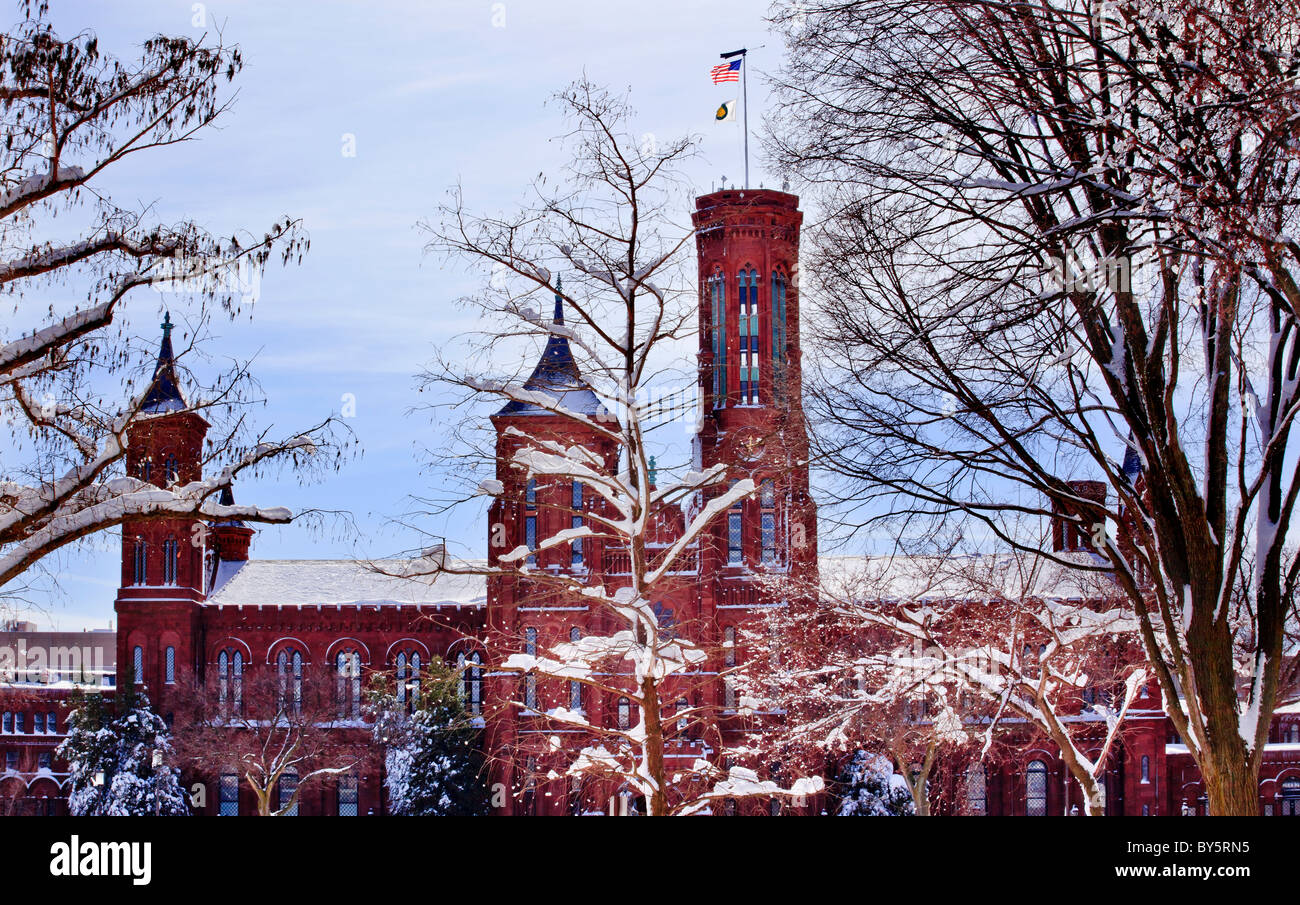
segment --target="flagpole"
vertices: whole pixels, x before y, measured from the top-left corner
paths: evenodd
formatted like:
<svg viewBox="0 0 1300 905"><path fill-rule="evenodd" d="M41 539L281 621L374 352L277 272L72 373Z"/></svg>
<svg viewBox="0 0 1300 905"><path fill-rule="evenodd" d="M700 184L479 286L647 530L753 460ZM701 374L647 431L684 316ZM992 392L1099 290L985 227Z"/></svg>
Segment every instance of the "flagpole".
<svg viewBox="0 0 1300 905"><path fill-rule="evenodd" d="M749 149L747 85L747 51L742 50L742 92L743 114L744 144L744 183L747 191L749 187Z"/></svg>
<svg viewBox="0 0 1300 905"><path fill-rule="evenodd" d="M722 59L727 60L737 56L741 57L742 102L743 106L744 152L744 188L749 189L749 149L747 85L747 47L739 50L719 54Z"/></svg>

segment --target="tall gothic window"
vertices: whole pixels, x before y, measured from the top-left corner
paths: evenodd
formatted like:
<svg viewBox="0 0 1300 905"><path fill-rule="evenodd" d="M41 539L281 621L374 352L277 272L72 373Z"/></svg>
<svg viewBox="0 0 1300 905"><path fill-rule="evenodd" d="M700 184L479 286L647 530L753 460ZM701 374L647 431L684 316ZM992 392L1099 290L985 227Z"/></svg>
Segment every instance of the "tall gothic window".
<svg viewBox="0 0 1300 905"><path fill-rule="evenodd" d="M222 650L218 656L218 698L223 714L230 713L237 715L242 714L243 702L243 679L244 661L242 651L234 651Z"/></svg>
<svg viewBox="0 0 1300 905"><path fill-rule="evenodd" d="M396 695L398 702L405 703L407 700L407 679L408 669L407 662L408 658L406 652L399 652L394 660L395 671Z"/></svg>
<svg viewBox="0 0 1300 905"><path fill-rule="evenodd" d="M572 510L571 527L576 529L583 527L583 484L575 480L572 484L572 495L571 506ZM581 565L584 560L583 539L579 537L571 541L571 565Z"/></svg>
<svg viewBox="0 0 1300 905"><path fill-rule="evenodd" d="M140 646L135 646L132 651L133 677L134 684L138 686L144 683L144 665L143 648Z"/></svg>
<svg viewBox="0 0 1300 905"><path fill-rule="evenodd" d="M576 712L581 712L584 710L583 691L583 686L581 682L571 680L569 683L569 709ZM569 638L570 642L576 644L581 638L581 630L575 626L570 629Z"/></svg>
<svg viewBox="0 0 1300 905"><path fill-rule="evenodd" d="M987 812L987 778L984 765L977 763L971 765L967 772L967 814L975 816L985 816Z"/></svg>
<svg viewBox="0 0 1300 905"><path fill-rule="evenodd" d="M785 275L779 271L772 273L771 284L770 310L771 342L772 381L778 398L781 394L780 386L783 377L786 354L786 296L787 284Z"/></svg>
<svg viewBox="0 0 1300 905"><path fill-rule="evenodd" d="M356 772L350 772L340 776L338 784L337 797L337 810L338 816L359 816L358 778Z"/></svg>
<svg viewBox="0 0 1300 905"><path fill-rule="evenodd" d="M727 527L727 545L728 549L727 564L732 565L742 564L743 560L743 500L737 500L728 512Z"/></svg>
<svg viewBox="0 0 1300 905"><path fill-rule="evenodd" d="M279 781L279 808L282 816L299 816L299 802L296 796L299 778L297 773L293 771L287 771L281 774Z"/></svg>
<svg viewBox="0 0 1300 905"><path fill-rule="evenodd" d="M524 676L524 706L532 711L537 708L537 683L536 676L530 672ZM525 631L525 654L536 657L537 651L537 629L529 626Z"/></svg>
<svg viewBox="0 0 1300 905"><path fill-rule="evenodd" d="M723 637L725 670L728 674L724 676L724 710L734 710L736 706L736 697L735 680L733 674L737 663L736 640L736 627L728 626L724 628Z"/></svg>
<svg viewBox="0 0 1300 905"><path fill-rule="evenodd" d="M526 559L527 565L534 566L537 562L535 552L537 545L537 517L536 513L537 501L536 478L529 478L526 483L525 502L527 513L525 517L525 546L530 552Z"/></svg>
<svg viewBox="0 0 1300 905"><path fill-rule="evenodd" d="M290 648L281 650L277 656L277 709L295 716L301 715L302 701L303 657L299 651Z"/></svg>
<svg viewBox="0 0 1300 905"><path fill-rule="evenodd" d="M739 355L740 401L741 405L751 405L759 403L759 374L758 357L759 353L758 272L752 269L742 269L738 275L738 297L739 319L738 331Z"/></svg>
<svg viewBox="0 0 1300 905"><path fill-rule="evenodd" d="M725 279L721 273L716 273L708 280L708 291L711 299L712 311L711 328L712 326L711 345L713 356L713 377L712 386L713 408L725 407L728 384L727 363L726 306Z"/></svg>
<svg viewBox="0 0 1300 905"><path fill-rule="evenodd" d="M169 535L163 544L163 585L175 585L177 581L179 550L178 542L174 535Z"/></svg>
<svg viewBox="0 0 1300 905"><path fill-rule="evenodd" d="M358 720L361 715L361 669L360 656L357 651L350 649L338 653L336 657L336 702L339 720Z"/></svg>
<svg viewBox="0 0 1300 905"><path fill-rule="evenodd" d="M617 714L618 728L621 730L626 730L630 728L631 722L631 705L630 700L626 697L620 697L617 704Z"/></svg>
<svg viewBox="0 0 1300 905"><path fill-rule="evenodd" d="M134 543L133 556L133 584L142 586L146 584L147 574L147 543L141 538L137 538Z"/></svg>
<svg viewBox="0 0 1300 905"><path fill-rule="evenodd" d="M1041 760L1035 760L1030 762L1026 769L1026 816L1047 816L1047 773L1046 764Z"/></svg>
<svg viewBox="0 0 1300 905"><path fill-rule="evenodd" d="M466 708L472 715L480 715L482 708L482 654L478 651L474 651L467 656L463 652L459 654L457 664L460 675L459 691L460 697Z"/></svg>
<svg viewBox="0 0 1300 905"><path fill-rule="evenodd" d="M164 680L166 684L174 684L176 679L175 648L172 646L165 647L165 671Z"/></svg>
<svg viewBox="0 0 1300 905"><path fill-rule="evenodd" d="M167 484L173 484L178 481L179 476L176 458L174 454L168 454L165 461L165 471Z"/></svg>
<svg viewBox="0 0 1300 905"><path fill-rule="evenodd" d="M776 540L776 498L774 480L770 478L761 480L760 489L760 502L761 562L765 564L773 564L778 562L778 554Z"/></svg>
<svg viewBox="0 0 1300 905"><path fill-rule="evenodd" d="M219 816L239 816L239 775L234 772L223 772L220 777L219 784Z"/></svg>

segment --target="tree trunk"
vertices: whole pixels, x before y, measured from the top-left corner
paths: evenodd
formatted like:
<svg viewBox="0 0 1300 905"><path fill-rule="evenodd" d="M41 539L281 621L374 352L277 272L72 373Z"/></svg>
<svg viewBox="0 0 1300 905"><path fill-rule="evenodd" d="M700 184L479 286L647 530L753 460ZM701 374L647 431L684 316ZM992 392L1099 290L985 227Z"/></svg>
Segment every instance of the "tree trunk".
<svg viewBox="0 0 1300 905"><path fill-rule="evenodd" d="M1208 813L1215 816L1259 816L1259 798L1256 763L1248 755L1244 741L1236 733L1226 738L1227 733L1215 733L1208 740L1204 754L1202 772L1208 804Z"/></svg>
<svg viewBox="0 0 1300 905"><path fill-rule="evenodd" d="M647 774L656 785L647 801L647 811L650 816L666 816L668 812L664 782L664 749L662 723L656 681L652 676L647 676L642 683L642 692L646 735L644 746Z"/></svg>

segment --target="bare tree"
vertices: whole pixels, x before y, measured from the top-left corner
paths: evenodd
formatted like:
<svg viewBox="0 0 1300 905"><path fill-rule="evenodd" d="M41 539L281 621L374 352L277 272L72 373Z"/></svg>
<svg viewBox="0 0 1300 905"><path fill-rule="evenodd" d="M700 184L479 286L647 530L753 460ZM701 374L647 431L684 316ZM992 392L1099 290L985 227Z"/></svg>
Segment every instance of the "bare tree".
<svg viewBox="0 0 1300 905"><path fill-rule="evenodd" d="M889 754L911 786L919 814L929 810L924 787L939 756L983 758L1010 734L1040 734L1059 746L1066 768L1079 785L1088 815L1105 814L1103 774L1121 733L1126 711L1142 691L1149 674L1134 665L1137 623L1110 578L1072 571L1036 555L967 556L950 549L934 556L839 561L822 576L822 608L836 625L840 643L827 646L820 667L796 679L784 699L798 712L818 707L816 718L788 720L795 731L847 751L869 740ZM782 634L781 649L807 645L821 650L824 632ZM808 689L809 678L817 680L819 689Z"/></svg>
<svg viewBox="0 0 1300 905"><path fill-rule="evenodd" d="M238 472L279 459L299 463L330 437L329 423L280 441L251 429L245 413L256 387L243 364L235 366L174 411L198 411L217 426L208 454L218 477L202 482L162 488L119 472L130 427L155 414L147 402L162 375L141 381L134 368L155 356L133 347L115 319L133 290L150 287L193 298L189 350L205 335L207 322L215 312L237 313L273 253L287 263L303 254L308 244L297 223L286 218L258 237L220 239L185 221L169 225L154 221L149 210L119 207L97 187L101 175L123 160L192 140L226 111L230 101L222 89L242 68L238 49L160 36L145 41L137 59L125 62L102 54L93 32L60 39L44 19L44 4L31 3L23 21L0 37L0 110L6 141L0 151L0 288L13 302L14 325L0 341L0 412L14 437L0 479L0 586L21 577L53 551L126 519L187 515L286 523L288 509L217 505L217 495ZM67 284L85 286L85 300L71 303L49 291Z"/></svg>
<svg viewBox="0 0 1300 905"><path fill-rule="evenodd" d="M1030 5L1000 0L813 0L784 7L775 17L791 42L770 141L775 157L812 183L826 214L810 270L826 303L818 337L826 354L813 401L824 427L817 442L859 524L892 517L912 531L923 521L956 522L1016 548L1033 549L1039 536L1008 534L1003 515L1061 516L1092 535L1102 561L1073 565L1111 571L1125 594L1171 719L1203 772L1213 814L1257 814L1257 775L1283 670L1298 569L1291 521L1300 481L1290 430L1300 403L1300 246L1294 238L1300 96L1295 78L1300 10L1286 2L1048 0ZM1099 478L1111 493L1077 493L1076 478ZM1123 524L1124 537L1101 528Z"/></svg>
<svg viewBox="0 0 1300 905"><path fill-rule="evenodd" d="M370 728L349 717L351 702L340 703L336 681L291 663L283 666L267 664L236 676L212 676L210 681L193 689L188 712L177 713L174 738L179 760L211 775L235 771L254 794L259 816L281 816L295 812L302 790L321 778L348 773L370 756Z"/></svg>
<svg viewBox="0 0 1300 905"><path fill-rule="evenodd" d="M743 770L730 777L702 758L689 768L668 769L664 749L673 733L666 714L707 656L705 649L664 625L652 603L692 567L702 534L728 507L755 491L752 479L726 486L726 468L656 465L653 431L674 399L694 398L693 373L672 384L673 343L692 334L696 311L693 281L684 278L683 261L694 233L679 221L686 211L674 168L693 152L693 141L634 136L627 101L581 80L556 96L572 127L564 139L573 155L562 180L537 179L532 202L514 215L498 217L471 214L457 191L430 230L432 249L491 272L485 292L464 301L491 322L474 359L499 369L499 361L517 361L520 335L546 336L550 371L530 383L439 361L427 376L429 382L544 415L537 427L513 424L501 432L502 449L480 445L481 461L495 470L478 491L495 498L493 520L520 501L526 482L539 489L581 486L587 497L568 514L582 523L532 541L492 539L488 581L514 581L533 605L581 602L601 613L591 634L533 648L514 625L492 627L515 652L492 667L525 675L506 706L528 714L541 713L531 690L539 679L584 686L592 694L626 698L637 717L626 725L593 725L579 709L563 706L545 709L550 724L584 733L588 742L566 768L573 777L597 776L625 785L645 800L651 816L695 812L714 798L748 794L789 794ZM615 578L597 570L539 567L538 561L577 542L591 555L605 548L626 558ZM672 713L676 722L704 720L705 714L695 707ZM680 527L662 546L653 543L675 521ZM543 313L556 300L554 318L538 312L537 296Z"/></svg>

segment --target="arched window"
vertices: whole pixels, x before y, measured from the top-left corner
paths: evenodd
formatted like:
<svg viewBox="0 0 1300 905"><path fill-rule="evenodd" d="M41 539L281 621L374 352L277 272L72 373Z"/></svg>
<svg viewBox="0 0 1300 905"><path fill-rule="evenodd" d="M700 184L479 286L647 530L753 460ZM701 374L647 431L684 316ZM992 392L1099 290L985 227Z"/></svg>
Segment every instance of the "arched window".
<svg viewBox="0 0 1300 905"><path fill-rule="evenodd" d="M152 460L145 458L140 465L140 477L144 482L152 482Z"/></svg>
<svg viewBox="0 0 1300 905"><path fill-rule="evenodd" d="M147 543L141 538L137 538L134 543L133 556L133 584L141 586L146 585L147 575Z"/></svg>
<svg viewBox="0 0 1300 905"><path fill-rule="evenodd" d="M530 672L524 676L524 707L534 711L537 707L537 683L535 675ZM535 657L537 653L537 629L529 626L525 631L525 654Z"/></svg>
<svg viewBox="0 0 1300 905"><path fill-rule="evenodd" d="M338 720L358 720L361 716L361 664L359 652L351 649L338 652L336 659L336 700Z"/></svg>
<svg viewBox="0 0 1300 905"><path fill-rule="evenodd" d="M174 454L168 454L165 461L166 484L171 484L175 483L179 480L179 476L176 458Z"/></svg>
<svg viewBox="0 0 1300 905"><path fill-rule="evenodd" d="M967 773L967 814L975 816L987 816L987 778L984 765L977 763L969 767Z"/></svg>
<svg viewBox="0 0 1300 905"><path fill-rule="evenodd" d="M165 673L164 680L166 684L174 684L176 680L175 648L172 646L165 647Z"/></svg>
<svg viewBox="0 0 1300 905"><path fill-rule="evenodd" d="M420 654L417 652L411 652L409 658L411 673L407 684L413 707L418 706L420 700L422 679L421 674L421 669L422 663Z"/></svg>
<svg viewBox="0 0 1300 905"><path fill-rule="evenodd" d="M175 585L177 581L177 575L179 555L179 548L177 540L174 535L169 535L163 544L163 583L167 585Z"/></svg>
<svg viewBox="0 0 1300 905"><path fill-rule="evenodd" d="M136 686L144 684L144 663L143 650L141 646L134 646L132 652L133 674L133 681Z"/></svg>
<svg viewBox="0 0 1300 905"><path fill-rule="evenodd" d="M778 271L774 271L771 278L770 318L771 340L772 380L777 400L783 398L783 388L784 366L786 358L786 304L787 284L786 275Z"/></svg>
<svg viewBox="0 0 1300 905"><path fill-rule="evenodd" d="M219 782L219 816L239 816L239 775L235 772L222 772Z"/></svg>
<svg viewBox="0 0 1300 905"><path fill-rule="evenodd" d="M683 732L687 729L688 721L686 714L689 704L685 698L681 698L676 701L675 706L675 712L677 716L677 731Z"/></svg>
<svg viewBox="0 0 1300 905"><path fill-rule="evenodd" d="M33 725L33 732L39 734L45 734L45 716L43 712L37 712L34 714Z"/></svg>
<svg viewBox="0 0 1300 905"><path fill-rule="evenodd" d="M299 816L299 802L296 794L298 787L298 775L295 771L289 770L281 774L279 781L279 810L282 816Z"/></svg>
<svg viewBox="0 0 1300 905"><path fill-rule="evenodd" d="M734 502L728 511L727 528L727 564L732 565L743 564L743 498Z"/></svg>
<svg viewBox="0 0 1300 905"><path fill-rule="evenodd" d="M356 772L350 772L340 776L337 791L337 810L338 816L359 816L358 778Z"/></svg>
<svg viewBox="0 0 1300 905"><path fill-rule="evenodd" d="M716 409L725 407L728 388L727 357L726 303L725 278L720 272L716 272L708 281L708 291L711 301L711 348L713 357L712 406Z"/></svg>
<svg viewBox="0 0 1300 905"><path fill-rule="evenodd" d="M1286 728L1285 741L1288 743L1295 744L1300 743L1300 724L1292 723Z"/></svg>
<svg viewBox="0 0 1300 905"><path fill-rule="evenodd" d="M395 673L396 695L397 700L402 703L406 702L408 698L407 682L408 670L408 658L406 652L399 652L395 659Z"/></svg>
<svg viewBox="0 0 1300 905"><path fill-rule="evenodd" d="M1279 801L1278 814L1282 816L1300 816L1300 778L1289 778L1281 783L1278 795Z"/></svg>
<svg viewBox="0 0 1300 905"><path fill-rule="evenodd" d="M284 713L301 716L302 696L303 656L295 649L289 648L281 650L277 656L277 675L278 679L277 696L277 709Z"/></svg>
<svg viewBox="0 0 1300 905"><path fill-rule="evenodd" d="M761 562L765 564L774 564L778 562L778 553L776 539L776 497L774 481L771 477L761 480L759 498L761 513Z"/></svg>
<svg viewBox="0 0 1300 905"><path fill-rule="evenodd" d="M1149 756L1144 755L1141 759L1141 783L1150 783L1150 761Z"/></svg>
<svg viewBox="0 0 1300 905"><path fill-rule="evenodd" d="M571 523L571 528L577 529L583 527L583 484L575 480L572 484L572 493L571 506L572 510ZM584 561L583 539L579 537L571 541L571 565L582 565Z"/></svg>
<svg viewBox="0 0 1300 905"><path fill-rule="evenodd" d="M617 704L617 712L618 728L621 730L626 730L630 728L631 722L631 707L630 700L626 697L620 697Z"/></svg>
<svg viewBox="0 0 1300 905"><path fill-rule="evenodd" d="M741 269L738 275L738 296L739 324L738 335L739 353L740 405L755 405L759 403L759 345L758 272L752 269Z"/></svg>
<svg viewBox="0 0 1300 905"><path fill-rule="evenodd" d="M584 711L583 686L581 682L570 680L569 685L569 709L576 712ZM570 629L569 638L570 642L576 644L581 638L581 630L575 626Z"/></svg>
<svg viewBox="0 0 1300 905"><path fill-rule="evenodd" d="M524 523L525 531L524 544L530 552L526 559L526 564L531 566L536 565L537 531L537 486L535 478L528 478L525 487L525 499L526 513Z"/></svg>
<svg viewBox="0 0 1300 905"><path fill-rule="evenodd" d="M457 668L460 676L459 685L459 696L465 708L473 715L480 715L482 707L482 654L478 651L473 651L467 656L463 651L457 656Z"/></svg>
<svg viewBox="0 0 1300 905"><path fill-rule="evenodd" d="M724 710L734 710L736 706L736 697L735 680L733 674L737 663L736 640L736 628L732 626L726 626L723 631L724 663L726 674L723 679L724 685Z"/></svg>
<svg viewBox="0 0 1300 905"><path fill-rule="evenodd" d="M1029 763L1026 769L1026 816L1047 816L1047 771L1046 764L1041 760L1034 760Z"/></svg>
<svg viewBox="0 0 1300 905"><path fill-rule="evenodd" d="M223 714L232 713L238 716L242 711L243 674L244 662L242 651L221 650L218 655L218 698Z"/></svg>
<svg viewBox="0 0 1300 905"><path fill-rule="evenodd" d="M46 724L47 732L53 734L57 734L58 730L57 725L57 718L55 712L51 712L47 714Z"/></svg>

